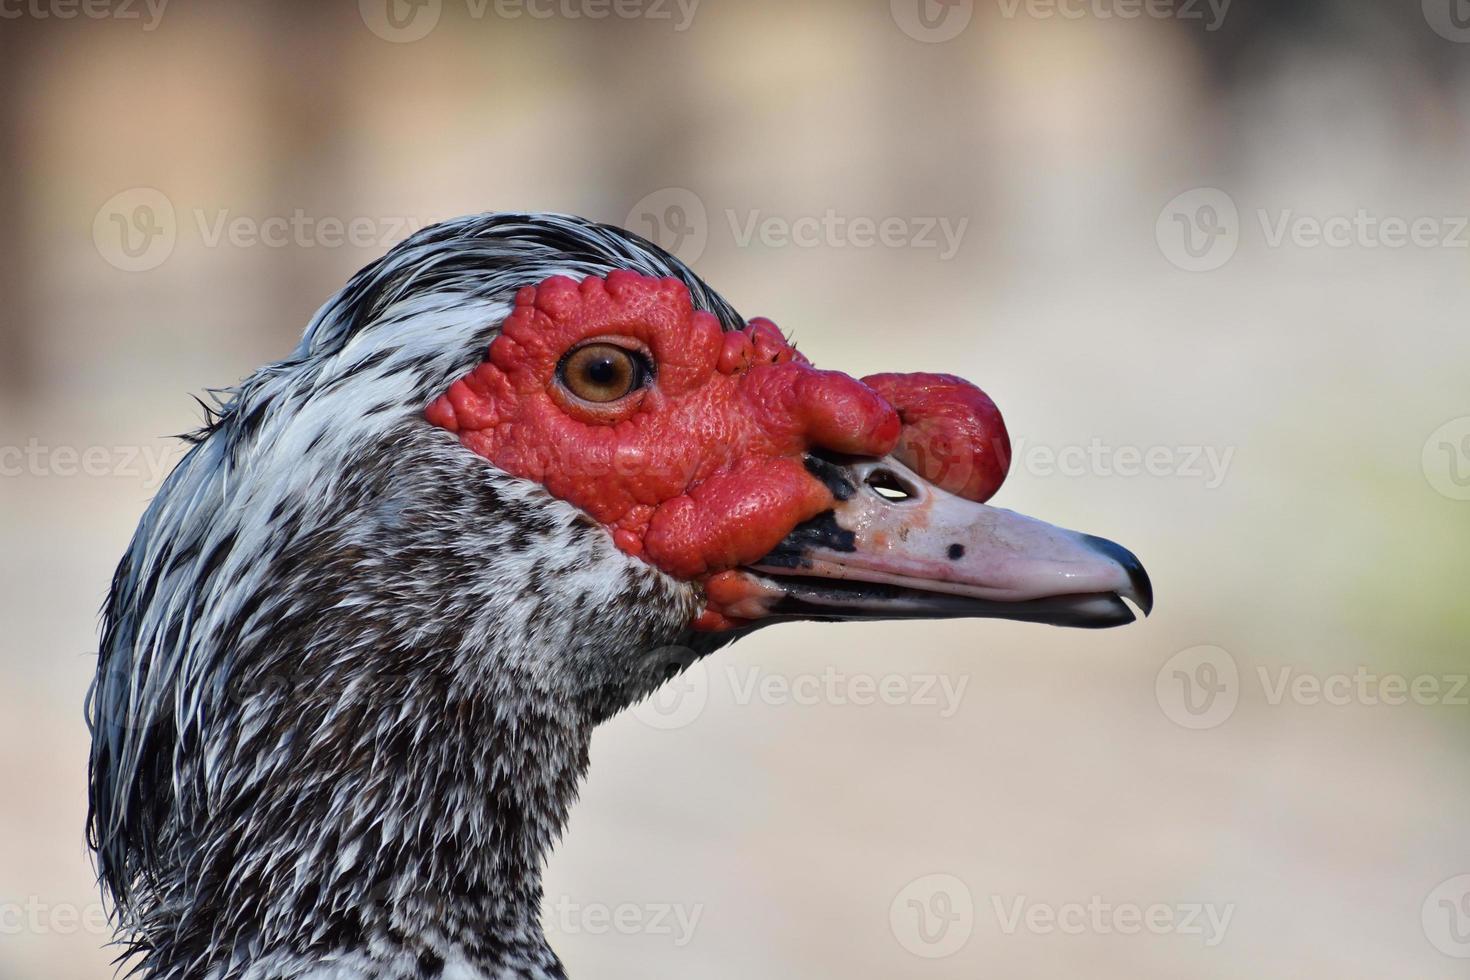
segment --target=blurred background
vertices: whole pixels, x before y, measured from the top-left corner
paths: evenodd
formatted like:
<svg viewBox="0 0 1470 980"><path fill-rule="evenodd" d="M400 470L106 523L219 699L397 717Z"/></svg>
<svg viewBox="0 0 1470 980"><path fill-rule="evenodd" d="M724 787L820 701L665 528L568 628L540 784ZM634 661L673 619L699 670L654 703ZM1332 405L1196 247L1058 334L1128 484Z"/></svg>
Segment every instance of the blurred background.
<svg viewBox="0 0 1470 980"><path fill-rule="evenodd" d="M745 314L773 316L817 363L851 372L943 369L983 384L1007 414L1016 456L999 504L1123 541L1146 561L1159 593L1154 617L1098 634L986 622L773 628L724 652L598 734L591 777L548 872L545 924L572 977L1360 977L1463 978L1470 955L1470 685L1470 379L1470 3L1272 0L380 0L233 4L180 0L0 1L0 556L0 980L109 977L111 953L84 841L85 694L103 591L139 515L200 415L189 394L232 382L289 350L313 311L355 271L422 224L495 208L570 211L630 227L686 258Z"/></svg>

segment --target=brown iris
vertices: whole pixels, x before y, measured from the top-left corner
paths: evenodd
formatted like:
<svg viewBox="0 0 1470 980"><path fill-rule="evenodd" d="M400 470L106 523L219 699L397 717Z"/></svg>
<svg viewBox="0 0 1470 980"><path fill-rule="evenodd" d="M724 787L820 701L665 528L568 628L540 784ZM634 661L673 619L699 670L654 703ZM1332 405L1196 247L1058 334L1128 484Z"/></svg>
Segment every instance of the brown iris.
<svg viewBox="0 0 1470 980"><path fill-rule="evenodd" d="M648 371L646 362L641 354L608 342L593 342L573 350L563 360L559 369L560 381L569 393L585 401L600 404L619 400L646 383Z"/></svg>

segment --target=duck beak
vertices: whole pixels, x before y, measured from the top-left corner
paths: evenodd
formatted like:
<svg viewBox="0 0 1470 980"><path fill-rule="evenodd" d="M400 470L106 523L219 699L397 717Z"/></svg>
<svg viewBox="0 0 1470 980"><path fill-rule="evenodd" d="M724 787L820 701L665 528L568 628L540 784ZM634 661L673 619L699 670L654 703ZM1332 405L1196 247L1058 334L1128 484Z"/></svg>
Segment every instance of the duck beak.
<svg viewBox="0 0 1470 980"><path fill-rule="evenodd" d="M773 551L723 583L725 614L747 620L812 619L832 620L988 617L1088 628L1122 626L1136 619L1131 603L1145 616L1153 609L1152 585L1142 565L1131 552L1110 540L1060 528L1016 513L959 497L936 487L893 458L837 462L810 455L807 468L833 492L835 507L796 527Z"/></svg>

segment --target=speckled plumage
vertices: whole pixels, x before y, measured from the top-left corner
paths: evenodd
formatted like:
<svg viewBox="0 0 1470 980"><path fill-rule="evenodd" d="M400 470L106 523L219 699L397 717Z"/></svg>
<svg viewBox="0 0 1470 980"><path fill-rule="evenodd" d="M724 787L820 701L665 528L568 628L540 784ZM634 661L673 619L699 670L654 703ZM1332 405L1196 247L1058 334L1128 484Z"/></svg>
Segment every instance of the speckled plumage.
<svg viewBox="0 0 1470 980"><path fill-rule="evenodd" d="M692 587L618 551L603 528L535 484L503 474L421 419L425 404L481 358L518 288L554 275L601 275L619 267L678 277L730 329L742 319L679 262L636 236L569 216L487 214L427 228L357 275L313 320L296 352L225 393L213 418L146 512L112 583L89 716L93 731L89 833L131 965L152 980L356 980L360 978L551 978L563 975L539 928L541 860L560 832L586 766L591 729L720 641L686 631L699 600Z"/></svg>

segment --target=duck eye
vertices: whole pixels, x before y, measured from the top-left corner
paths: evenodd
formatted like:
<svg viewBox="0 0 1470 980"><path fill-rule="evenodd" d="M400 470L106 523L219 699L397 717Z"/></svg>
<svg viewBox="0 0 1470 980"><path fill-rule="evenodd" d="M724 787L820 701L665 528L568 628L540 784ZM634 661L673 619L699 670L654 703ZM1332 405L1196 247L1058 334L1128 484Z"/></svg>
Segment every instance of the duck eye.
<svg viewBox="0 0 1470 980"><path fill-rule="evenodd" d="M649 368L642 355L612 343L594 342L575 349L563 359L558 372L559 381L569 393L587 402L606 403L618 400L647 383Z"/></svg>

